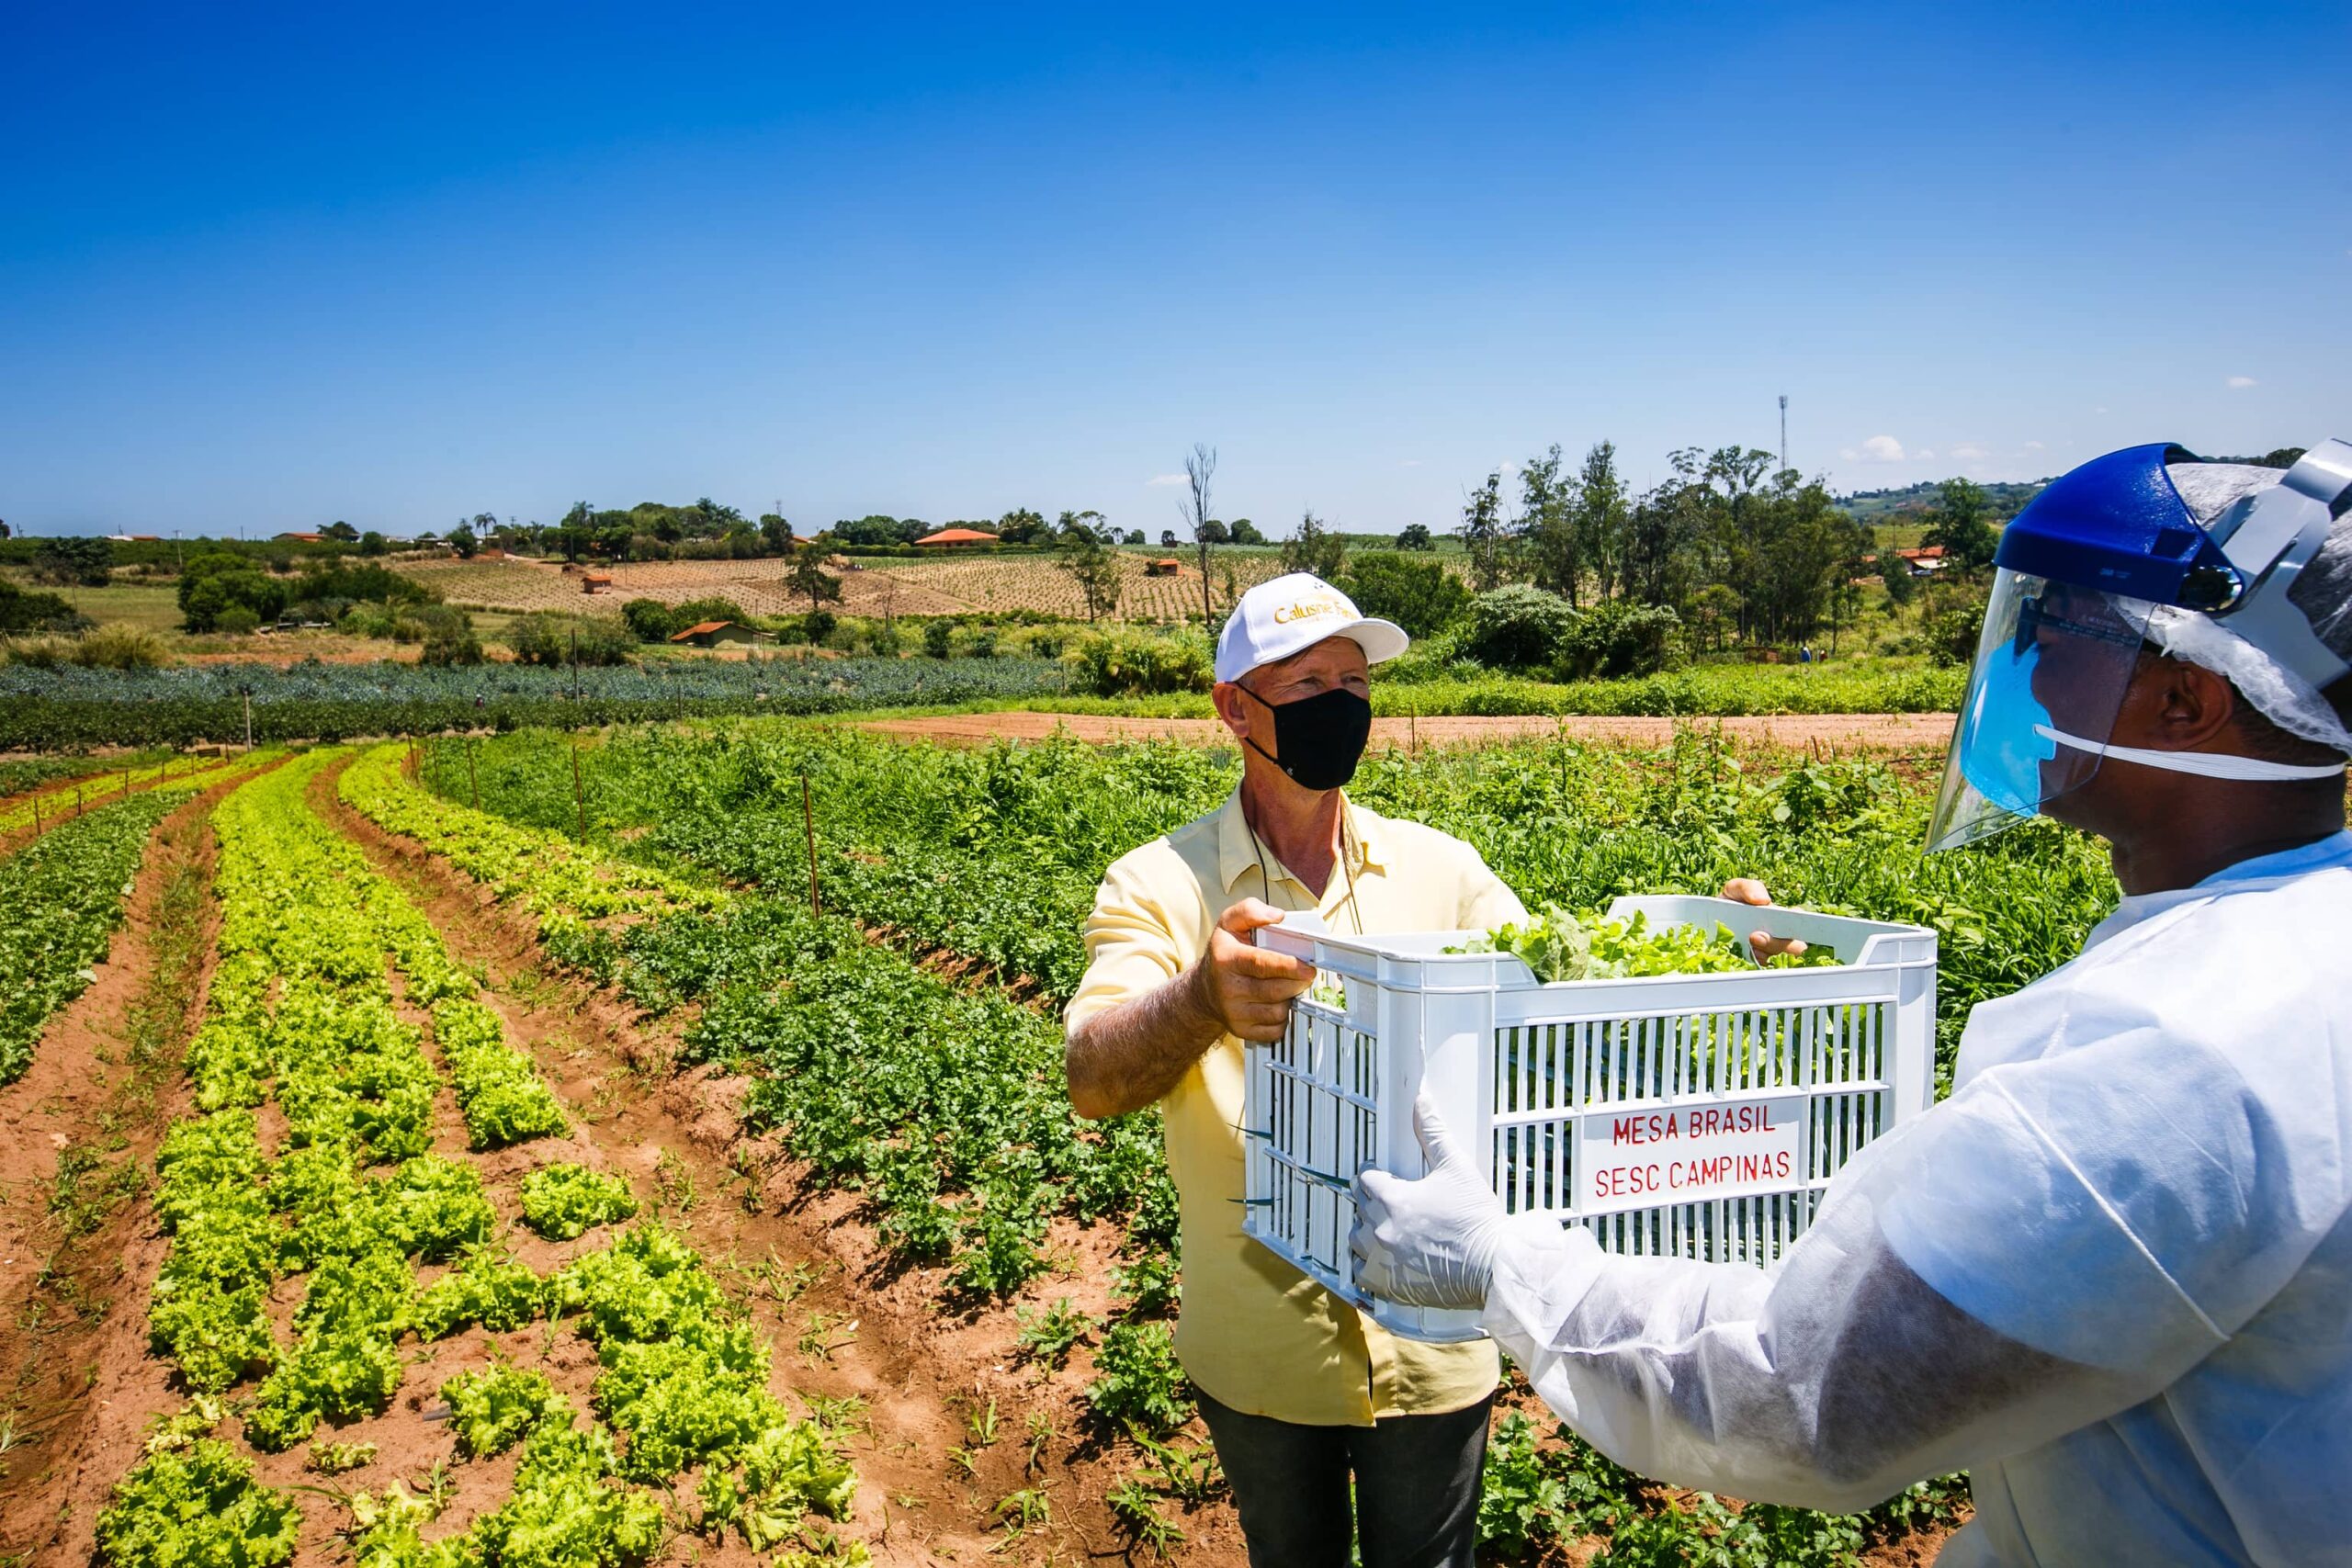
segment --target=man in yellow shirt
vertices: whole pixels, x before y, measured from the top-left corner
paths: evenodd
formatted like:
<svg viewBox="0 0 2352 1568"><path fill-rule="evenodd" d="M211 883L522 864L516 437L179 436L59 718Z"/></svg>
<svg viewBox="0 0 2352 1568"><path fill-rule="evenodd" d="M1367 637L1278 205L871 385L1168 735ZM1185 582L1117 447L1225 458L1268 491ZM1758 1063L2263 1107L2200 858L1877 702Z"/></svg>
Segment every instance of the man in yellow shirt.
<svg viewBox="0 0 2352 1568"><path fill-rule="evenodd" d="M1344 1568L1359 1532L1363 1568L1469 1568L1498 1354L1490 1341L1436 1346L1398 1339L1244 1235L1243 1040L1279 1039L1292 1001L1312 984L1312 967L1254 945L1250 933L1292 911L1315 911L1332 931L1361 932L1482 929L1527 919L1521 903L1467 844L1418 824L1386 819L1347 801L1343 794L1370 734L1369 666L1403 651L1408 638L1310 574L1277 578L1245 593L1218 639L1214 702L1244 750L1240 786L1217 810L1123 857L1107 871L1085 931L1091 964L1066 1014L1069 1090L1079 1114L1100 1119L1161 1104L1170 1168L1180 1195L1184 1291L1176 1343L1231 1483L1254 1568Z"/></svg>

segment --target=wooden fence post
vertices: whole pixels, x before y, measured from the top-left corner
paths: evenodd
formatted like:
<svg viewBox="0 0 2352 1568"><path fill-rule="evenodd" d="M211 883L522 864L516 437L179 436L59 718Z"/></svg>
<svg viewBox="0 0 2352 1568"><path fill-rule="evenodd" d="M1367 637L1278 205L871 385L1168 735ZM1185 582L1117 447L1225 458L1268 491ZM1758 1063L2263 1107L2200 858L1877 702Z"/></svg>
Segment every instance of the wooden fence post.
<svg viewBox="0 0 2352 1568"><path fill-rule="evenodd" d="M804 825L808 860L809 891L812 917L820 917L821 913L813 827L813 803L808 773L804 770L802 774L804 804Z"/></svg>
<svg viewBox="0 0 2352 1568"><path fill-rule="evenodd" d="M476 754L476 748L470 737L464 743L468 763L473 809L479 812L481 807Z"/></svg>
<svg viewBox="0 0 2352 1568"><path fill-rule="evenodd" d="M584 842L587 832L584 802L584 788L580 750L575 735L571 750L578 823L578 837Z"/></svg>

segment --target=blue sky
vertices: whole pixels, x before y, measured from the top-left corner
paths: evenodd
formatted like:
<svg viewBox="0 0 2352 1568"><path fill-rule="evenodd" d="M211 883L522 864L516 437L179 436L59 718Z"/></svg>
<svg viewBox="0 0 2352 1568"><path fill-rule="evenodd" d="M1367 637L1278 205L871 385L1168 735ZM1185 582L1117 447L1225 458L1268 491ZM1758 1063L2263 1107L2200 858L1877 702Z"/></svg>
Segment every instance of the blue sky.
<svg viewBox="0 0 2352 1568"><path fill-rule="evenodd" d="M2116 446L2165 437L2222 453L2352 433L2352 7L2102 6L2029 6L988 8L602 6L533 9L10 6L0 20L0 518L30 530L268 531L335 520L409 533L480 511L550 521L569 505L712 497L808 525L875 511L937 519L1091 506L1153 534L1176 521L1171 475L1196 439L1219 448L1219 512L1284 532L1304 507L1348 527L1453 526L1467 487L1512 458L1612 438L1637 486L1679 445L1777 444L1775 395L1789 394L1791 460L1845 490L1943 477L2034 478Z"/></svg>

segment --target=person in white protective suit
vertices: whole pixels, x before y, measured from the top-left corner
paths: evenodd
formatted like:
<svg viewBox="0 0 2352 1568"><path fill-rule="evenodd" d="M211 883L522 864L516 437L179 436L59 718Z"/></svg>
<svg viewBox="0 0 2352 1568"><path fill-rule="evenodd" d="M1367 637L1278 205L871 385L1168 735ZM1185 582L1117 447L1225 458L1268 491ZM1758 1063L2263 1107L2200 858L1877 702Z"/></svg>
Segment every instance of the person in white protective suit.
<svg viewBox="0 0 2352 1568"><path fill-rule="evenodd" d="M2281 470L2198 462L2176 447L2111 453L2052 482L2009 527L1928 847L1951 848L2038 812L2105 837L2125 897L2073 962L1970 1017L1950 1099L1868 1146L1827 1188L1814 1224L1774 1269L1605 1255L1588 1231L1506 1209L1423 1107L1424 1179L1363 1173L1353 1240L1365 1289L1405 1304L1475 1309L1556 1412L1611 1459L1649 1476L1745 1497L1841 1510L1868 1506L1917 1478L1969 1468L1976 1513L1939 1558L1952 1564L2352 1563L2352 835L2345 832L2345 764L2352 746L2352 445L2332 441Z"/></svg>

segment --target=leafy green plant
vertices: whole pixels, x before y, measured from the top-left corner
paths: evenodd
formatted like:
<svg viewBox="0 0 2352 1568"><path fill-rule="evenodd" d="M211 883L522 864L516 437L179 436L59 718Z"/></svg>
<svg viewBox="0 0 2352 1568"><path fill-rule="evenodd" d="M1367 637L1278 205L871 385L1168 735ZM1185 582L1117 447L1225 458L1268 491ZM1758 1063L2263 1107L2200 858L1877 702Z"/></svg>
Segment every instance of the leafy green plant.
<svg viewBox="0 0 2352 1568"><path fill-rule="evenodd" d="M1162 1322L1124 1322L1107 1329L1095 1361L1098 1377L1086 1390L1086 1399L1098 1416L1157 1436L1172 1430L1193 1417L1193 1404L1184 1392L1184 1376L1175 1359L1170 1328Z"/></svg>
<svg viewBox="0 0 2352 1568"><path fill-rule="evenodd" d="M292 1561L302 1515L291 1497L254 1481L252 1463L215 1438L200 1438L149 1454L115 1488L110 1504L98 1517L96 1533L100 1559L114 1568L176 1568L198 1564L240 1568L271 1568Z"/></svg>
<svg viewBox="0 0 2352 1568"><path fill-rule="evenodd" d="M493 1457L546 1423L568 1427L575 1416L570 1404L543 1374L502 1365L458 1374L442 1383L438 1394L451 1406L451 1425L461 1455L475 1459Z"/></svg>
<svg viewBox="0 0 2352 1568"><path fill-rule="evenodd" d="M1094 1323L1066 1296L1046 1310L1022 1308L1015 1311L1021 1328L1016 1343L1019 1353L1024 1358L1053 1368L1060 1368L1075 1348L1091 1340Z"/></svg>
<svg viewBox="0 0 2352 1568"><path fill-rule="evenodd" d="M550 1240L571 1240L597 1225L632 1218L639 1209L627 1179L616 1174L593 1171L573 1163L559 1163L537 1169L525 1179L521 1190L523 1218L531 1230Z"/></svg>

